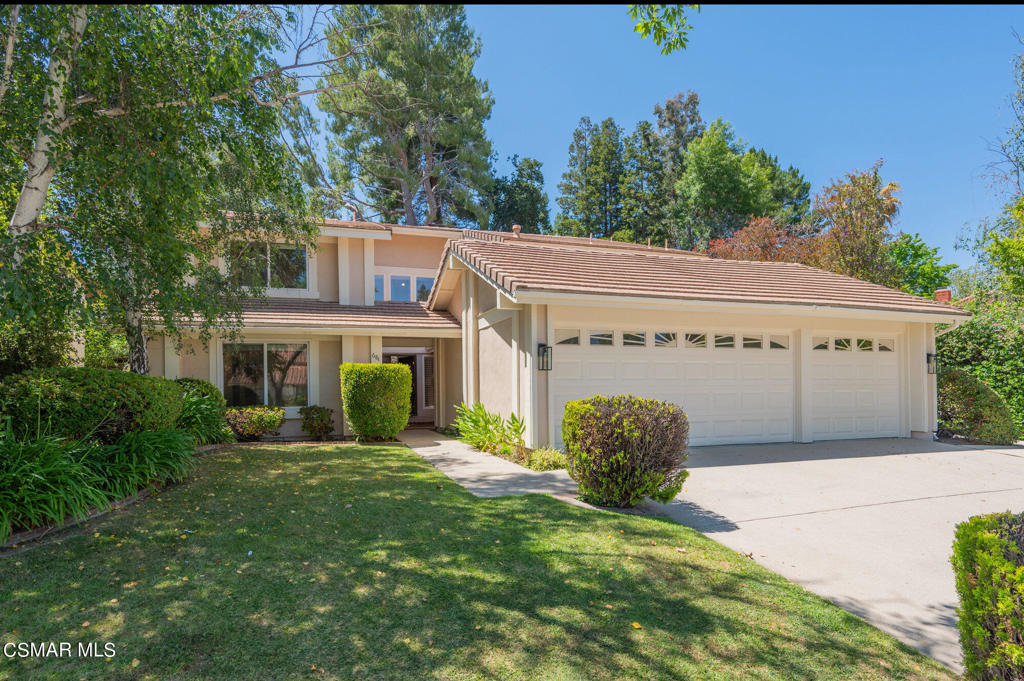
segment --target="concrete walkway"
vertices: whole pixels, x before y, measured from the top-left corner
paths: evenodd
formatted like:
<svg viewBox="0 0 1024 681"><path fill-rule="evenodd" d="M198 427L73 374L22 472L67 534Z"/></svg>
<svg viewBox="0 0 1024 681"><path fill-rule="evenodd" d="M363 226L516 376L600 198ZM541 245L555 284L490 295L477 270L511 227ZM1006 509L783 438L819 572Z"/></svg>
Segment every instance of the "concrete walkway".
<svg viewBox="0 0 1024 681"><path fill-rule="evenodd" d="M577 486L564 470L541 472L530 470L496 456L481 452L464 443L428 429L410 429L400 433L399 439L432 465L454 481L478 497L493 497L534 493L547 494L564 501L578 505L586 505L576 499Z"/></svg>

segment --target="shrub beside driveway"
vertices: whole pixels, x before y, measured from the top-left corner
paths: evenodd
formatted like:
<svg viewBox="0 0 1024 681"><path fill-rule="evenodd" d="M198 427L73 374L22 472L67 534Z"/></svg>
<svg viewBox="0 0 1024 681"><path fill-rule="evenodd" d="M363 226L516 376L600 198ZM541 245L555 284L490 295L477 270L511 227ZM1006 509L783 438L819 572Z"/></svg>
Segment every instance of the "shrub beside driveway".
<svg viewBox="0 0 1024 681"><path fill-rule="evenodd" d="M477 499L400 446L286 446L237 447L203 457L195 477L98 522L0 557L0 582L4 606L0 641L111 641L118 647L113 660L0 660L0 678L317 679L513 679L952 679L948 671L854 616L689 529L664 520L582 509L542 496Z"/></svg>

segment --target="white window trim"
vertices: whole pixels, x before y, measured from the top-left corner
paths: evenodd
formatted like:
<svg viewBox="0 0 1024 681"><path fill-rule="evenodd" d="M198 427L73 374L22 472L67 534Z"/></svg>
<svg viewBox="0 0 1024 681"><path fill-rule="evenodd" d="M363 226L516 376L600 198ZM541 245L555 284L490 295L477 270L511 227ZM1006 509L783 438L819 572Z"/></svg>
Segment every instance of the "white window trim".
<svg viewBox="0 0 1024 681"><path fill-rule="evenodd" d="M308 351L307 382L308 396L307 405L320 405L319 384L319 369L318 344L311 338L266 338L262 337L254 338L245 336L236 343L269 344L281 343L292 344L307 343ZM224 365L223 361L224 345L237 342L217 338L216 347L216 385L224 394ZM283 407L287 419L299 418L299 411L302 407ZM264 367L264 383L266 383L266 367ZM266 400L266 388L263 394Z"/></svg>
<svg viewBox="0 0 1024 681"><path fill-rule="evenodd" d="M392 266L374 266L373 275L384 275L384 295L382 302L391 300L390 295L391 289L390 282L391 276L405 276L410 277L410 293L412 302L416 302L415 297L415 281L416 277L426 277L434 279L437 273L437 269L396 267ZM370 281L371 286L373 286L373 276Z"/></svg>
<svg viewBox="0 0 1024 681"><path fill-rule="evenodd" d="M268 287L264 289L266 297L283 298L316 299L320 297L318 289L318 252L313 251L307 246L303 246L306 254L306 288L276 288ZM227 259L223 257L218 257L218 267L222 275L227 275ZM275 239L270 243L286 243L285 239Z"/></svg>

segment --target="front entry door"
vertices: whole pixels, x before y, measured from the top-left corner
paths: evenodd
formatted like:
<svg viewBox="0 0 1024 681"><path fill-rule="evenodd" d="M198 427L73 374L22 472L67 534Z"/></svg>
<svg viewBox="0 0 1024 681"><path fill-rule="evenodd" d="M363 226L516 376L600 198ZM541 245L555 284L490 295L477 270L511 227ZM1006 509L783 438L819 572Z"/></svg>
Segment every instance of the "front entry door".
<svg viewBox="0 0 1024 681"><path fill-rule="evenodd" d="M435 414L434 403L434 368L433 353L388 353L385 349L385 362L406 364L410 368L412 377L412 384L410 422L433 422Z"/></svg>

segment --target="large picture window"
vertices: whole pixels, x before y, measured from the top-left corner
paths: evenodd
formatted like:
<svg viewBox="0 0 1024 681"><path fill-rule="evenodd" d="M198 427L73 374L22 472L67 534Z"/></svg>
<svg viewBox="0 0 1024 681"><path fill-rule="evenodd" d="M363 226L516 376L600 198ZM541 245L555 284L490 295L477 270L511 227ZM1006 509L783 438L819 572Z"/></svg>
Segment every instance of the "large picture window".
<svg viewBox="0 0 1024 681"><path fill-rule="evenodd" d="M261 405L292 407L306 406L309 402L308 343L243 343L239 344L223 344L223 390L229 407Z"/></svg>
<svg viewBox="0 0 1024 681"><path fill-rule="evenodd" d="M229 247L226 260L228 275L232 281L238 285L282 289L307 289L308 268L307 253L304 247L281 243L234 242Z"/></svg>

